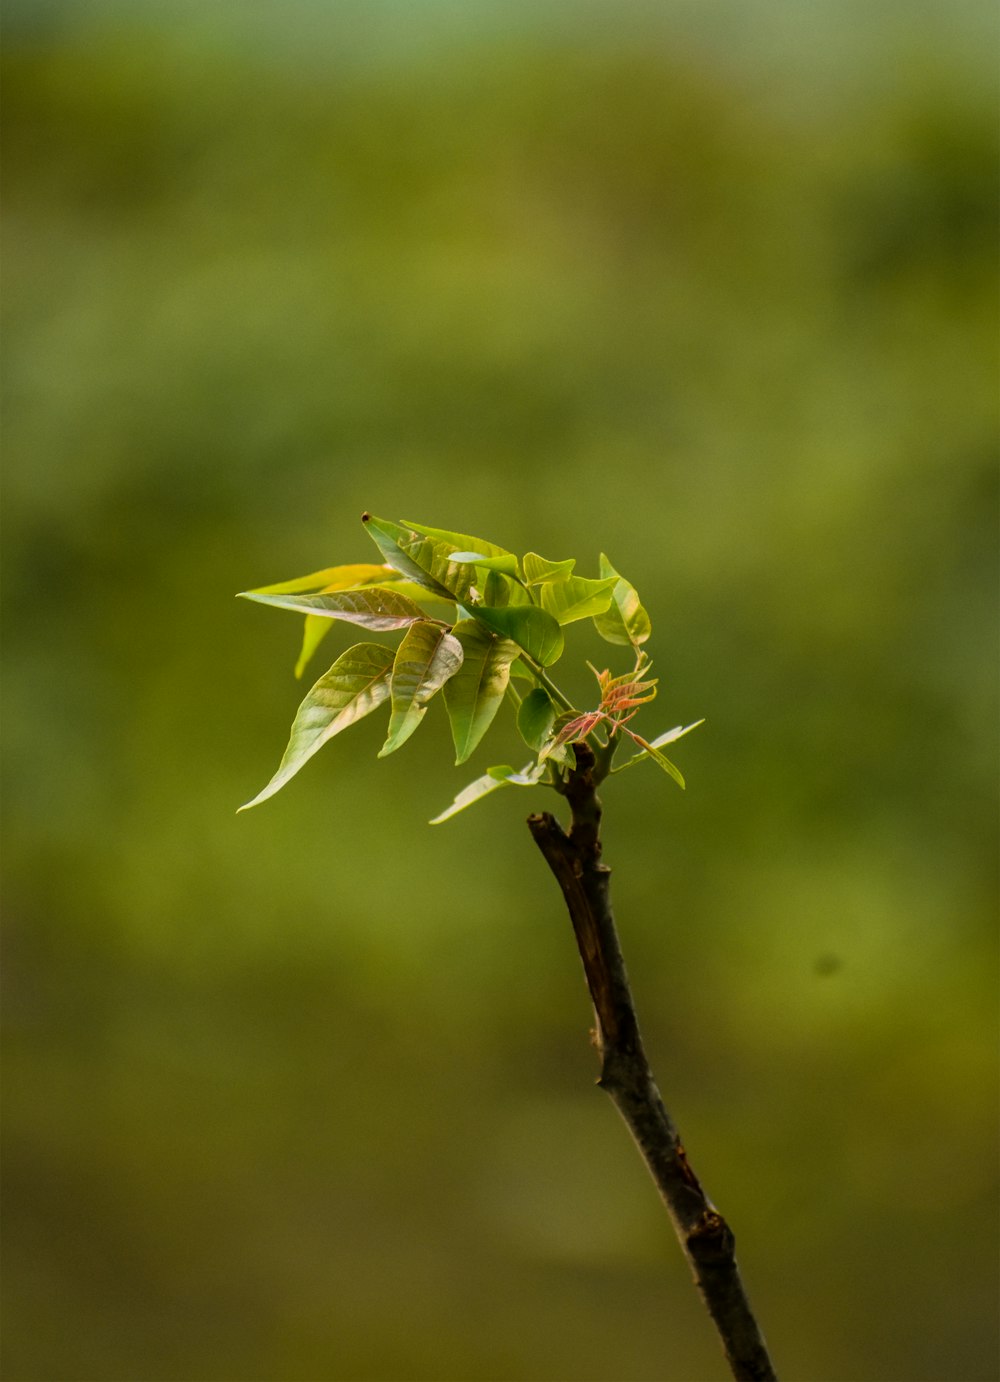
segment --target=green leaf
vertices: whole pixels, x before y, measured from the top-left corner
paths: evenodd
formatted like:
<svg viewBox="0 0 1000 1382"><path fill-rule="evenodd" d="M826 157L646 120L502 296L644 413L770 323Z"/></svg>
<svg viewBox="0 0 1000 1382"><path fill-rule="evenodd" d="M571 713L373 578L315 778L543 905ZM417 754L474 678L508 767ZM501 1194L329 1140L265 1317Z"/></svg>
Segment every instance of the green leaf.
<svg viewBox="0 0 1000 1382"><path fill-rule="evenodd" d="M305 617L301 648L294 672L296 679L301 678L323 639L330 632L334 621L327 617L310 614ZM386 583L391 585L393 592L411 599L437 603L437 598L424 589L400 576L392 567L369 567L373 572L388 573ZM324 587L319 593L325 594L337 589L336 585ZM344 571L362 569L344 567Z"/></svg>
<svg viewBox="0 0 1000 1382"><path fill-rule="evenodd" d="M379 644L363 643L354 646L342 654L324 676L318 680L301 703L292 726L290 740L277 771L269 783L256 797L238 809L245 810L259 804L279 791L328 740L377 708L390 694L389 680L393 657L392 650Z"/></svg>
<svg viewBox="0 0 1000 1382"><path fill-rule="evenodd" d="M448 713L457 756L456 765L466 761L483 737L501 704L508 684L511 663L520 653L516 644L490 631L472 618L457 623L451 632L461 645L464 656L461 666L444 687L444 700Z"/></svg>
<svg viewBox="0 0 1000 1382"><path fill-rule="evenodd" d="M455 592L442 584L431 572L436 568L447 571L446 555L434 554L435 544L428 539L418 539L415 533L409 532L396 524L365 513L362 517L368 532L389 564L402 574L439 598L450 600L457 598ZM468 593L466 588L458 598L463 598Z"/></svg>
<svg viewBox="0 0 1000 1382"><path fill-rule="evenodd" d="M678 726L662 734L651 741L652 748L659 748L665 745L676 741L706 722L703 718L684 727Z"/></svg>
<svg viewBox="0 0 1000 1382"><path fill-rule="evenodd" d="M387 738L378 756L384 757L398 749L413 733L422 719L432 697L461 667L463 659L462 644L442 625L425 621L412 624L398 647L392 669L390 687L392 710Z"/></svg>
<svg viewBox="0 0 1000 1382"><path fill-rule="evenodd" d="M365 514L363 519L371 536L389 563L404 575L440 598L467 604L470 590L476 581L475 566L454 562L451 555L455 552L482 552L485 557L508 555L500 547L456 534L438 534L438 530L422 530L416 525L403 526Z"/></svg>
<svg viewBox="0 0 1000 1382"><path fill-rule="evenodd" d="M530 594L520 582L497 570L487 570L482 574L486 577L478 586L482 603L488 606L525 605L533 603Z"/></svg>
<svg viewBox="0 0 1000 1382"><path fill-rule="evenodd" d="M561 655L564 648L564 637L557 621L544 610L532 605L500 606L475 605L470 612L473 616L493 631L515 642L530 656L543 666L551 666Z"/></svg>
<svg viewBox="0 0 1000 1382"><path fill-rule="evenodd" d="M554 723L559 710L544 688L536 687L525 696L518 712L517 727L526 744L536 752L540 752L551 734Z"/></svg>
<svg viewBox="0 0 1000 1382"><path fill-rule="evenodd" d="M639 597L634 587L619 575L603 552L599 561L602 577L616 577L612 602L607 611L594 617L594 622L598 632L607 642L620 646L638 646L647 640L651 632L651 623L647 612L640 602Z"/></svg>
<svg viewBox="0 0 1000 1382"><path fill-rule="evenodd" d="M400 572L393 572L394 579L384 583L398 593L402 594L411 599L425 603L455 605L454 597L450 596L439 595L402 576Z"/></svg>
<svg viewBox="0 0 1000 1382"><path fill-rule="evenodd" d="M479 538L446 530L442 530L415 523L407 520L403 520L404 525L415 533L420 534L444 545L453 553L476 553L488 558L501 557L510 557L512 553L498 545Z"/></svg>
<svg viewBox="0 0 1000 1382"><path fill-rule="evenodd" d="M390 586L394 592L414 600L434 601L440 598L405 578L392 566L367 563L344 565L324 569L298 578L261 587L243 593L246 599L264 595L288 595L306 592L325 594L375 585ZM301 649L295 668L295 679L300 679L323 639L332 627L329 617L306 614Z"/></svg>
<svg viewBox="0 0 1000 1382"><path fill-rule="evenodd" d="M523 557L523 568L526 582L530 585L564 581L569 577L575 566L575 559L558 562L550 561L531 551Z"/></svg>
<svg viewBox="0 0 1000 1382"><path fill-rule="evenodd" d="M295 593L343 590L398 580L398 573L389 565L353 564L329 568L287 581L256 588L244 594L291 594Z"/></svg>
<svg viewBox="0 0 1000 1382"><path fill-rule="evenodd" d="M683 727L678 726L666 732L649 742L649 749L656 751L665 745L676 741L704 723L704 718ZM649 761L651 755L645 749L611 770L614 773L618 773L641 762Z"/></svg>
<svg viewBox="0 0 1000 1382"><path fill-rule="evenodd" d="M541 588L542 607L562 625L581 619L603 613L611 603L613 589L618 578L613 576L600 580L590 580L576 576L569 576L565 581L544 583Z"/></svg>
<svg viewBox="0 0 1000 1382"><path fill-rule="evenodd" d="M686 785L683 776L678 768L653 744L648 742L629 728L627 732L634 742L638 744L651 759L674 779L683 790Z"/></svg>
<svg viewBox="0 0 1000 1382"><path fill-rule="evenodd" d="M478 778L457 794L453 802L446 810L431 820L430 824L441 823L493 792L508 785L527 786L536 786L546 770L544 765L530 764L517 772L507 765L489 768L485 774Z"/></svg>
<svg viewBox="0 0 1000 1382"><path fill-rule="evenodd" d="M391 630L405 627L428 617L418 605L390 588L372 586L349 591L309 595L266 595L243 591L240 597L302 613L347 621L375 630Z"/></svg>
<svg viewBox="0 0 1000 1382"><path fill-rule="evenodd" d="M514 554L508 553L496 556L487 556L478 552L457 551L451 553L450 560L461 565L474 565L484 570L503 572L516 578L519 574L519 567L517 558Z"/></svg>

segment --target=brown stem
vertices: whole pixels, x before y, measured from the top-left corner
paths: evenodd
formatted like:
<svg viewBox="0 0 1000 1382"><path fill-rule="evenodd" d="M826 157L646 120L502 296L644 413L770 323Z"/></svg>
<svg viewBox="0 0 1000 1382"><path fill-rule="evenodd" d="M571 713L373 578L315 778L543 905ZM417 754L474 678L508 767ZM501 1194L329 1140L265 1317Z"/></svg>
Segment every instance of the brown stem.
<svg viewBox="0 0 1000 1382"><path fill-rule="evenodd" d="M594 782L594 755L588 744L575 744L577 764L562 788L573 813L569 835L549 812L529 817L529 830L563 890L595 1009L597 1046L601 1059L600 1086L609 1094L633 1136L667 1208L701 1294L715 1324L733 1376L739 1382L777 1382L761 1331L749 1304L736 1263L733 1232L709 1200L689 1164L677 1130L665 1108L645 1056L610 901L609 888L610 871L601 861L600 825L601 809Z"/></svg>

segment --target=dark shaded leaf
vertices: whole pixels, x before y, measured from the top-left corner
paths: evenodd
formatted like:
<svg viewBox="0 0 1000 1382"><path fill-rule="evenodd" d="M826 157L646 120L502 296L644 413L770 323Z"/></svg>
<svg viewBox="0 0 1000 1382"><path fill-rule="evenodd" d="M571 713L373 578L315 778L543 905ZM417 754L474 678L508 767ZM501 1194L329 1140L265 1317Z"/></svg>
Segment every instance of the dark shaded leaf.
<svg viewBox="0 0 1000 1382"><path fill-rule="evenodd" d="M455 625L452 632L461 645L464 655L462 666L444 686L444 700L449 715L456 752L456 764L461 764L471 755L491 723L503 699L508 682L510 665L520 651L515 643L492 632L470 618Z"/></svg>
<svg viewBox="0 0 1000 1382"><path fill-rule="evenodd" d="M471 609L472 615L490 629L515 642L531 657L543 666L548 666L555 662L563 652L564 638L561 628L554 618L544 610L532 605L514 605L504 607L477 605Z"/></svg>
<svg viewBox="0 0 1000 1382"><path fill-rule="evenodd" d="M517 722L518 729L526 744L536 752L540 752L551 735L554 723L559 712L557 707L544 688L536 687L526 695L518 711Z"/></svg>

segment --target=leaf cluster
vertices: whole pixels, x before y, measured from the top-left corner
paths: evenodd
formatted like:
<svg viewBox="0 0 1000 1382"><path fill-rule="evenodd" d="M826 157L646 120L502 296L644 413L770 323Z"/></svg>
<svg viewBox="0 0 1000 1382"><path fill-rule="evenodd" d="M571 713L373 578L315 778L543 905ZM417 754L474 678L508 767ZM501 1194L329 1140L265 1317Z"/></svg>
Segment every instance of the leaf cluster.
<svg viewBox="0 0 1000 1382"><path fill-rule="evenodd" d="M478 747L505 699L514 705L519 733L535 758L518 771L507 765L492 767L462 791L432 823L443 821L502 786L546 784L561 790L576 761L571 746L586 740L594 748L599 778L648 758L684 785L681 773L659 750L696 726L677 727L649 743L627 726L633 715L656 695L656 679L643 678L651 666L641 646L652 632L649 617L635 590L602 554L598 579L575 575L575 560L551 561L532 551L521 557L485 540L409 522L396 523L364 513L362 519L381 556L380 563L340 565L242 593L245 598L305 615L302 645L295 671L299 678L335 622L346 622L374 632L401 632L396 651L378 642L359 642L343 652L304 697L293 723L289 743L274 777L242 810L259 804L279 791L326 742L388 701L389 723L380 758L397 751L418 728L432 699L441 691L459 765ZM549 670L565 652L564 626L589 618L607 643L631 650L634 667L622 676L595 670L601 700L594 710L577 709L553 681ZM612 761L623 734L641 750L616 768ZM522 693L514 680L531 683Z"/></svg>

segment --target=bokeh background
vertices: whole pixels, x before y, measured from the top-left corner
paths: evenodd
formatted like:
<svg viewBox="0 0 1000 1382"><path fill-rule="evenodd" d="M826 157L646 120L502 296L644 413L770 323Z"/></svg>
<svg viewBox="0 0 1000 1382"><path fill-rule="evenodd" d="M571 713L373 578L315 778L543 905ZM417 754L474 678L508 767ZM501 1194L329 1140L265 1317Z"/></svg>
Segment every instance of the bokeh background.
<svg viewBox="0 0 1000 1382"><path fill-rule="evenodd" d="M651 733L705 715L708 724L677 748L687 794L649 767L607 786L606 842L621 927L652 1060L700 1176L737 1231L744 1272L783 1376L803 1382L986 1382L997 1377L995 16L989 3L600 3L8 0L6 7L5 1379L24 1382L710 1382L726 1372L654 1193L595 1076L588 1003L561 898L522 822L544 794L503 792L442 828L425 825L487 763L521 760L508 723L458 771L440 706L401 753L376 764L383 725L370 720L330 747L275 801L235 817L276 767L298 699L296 616L232 601L234 591L375 553L358 521L364 507L579 561L589 575L604 548L650 607L662 697L641 722ZM609 652L578 625L565 685L589 699L584 659Z"/></svg>

